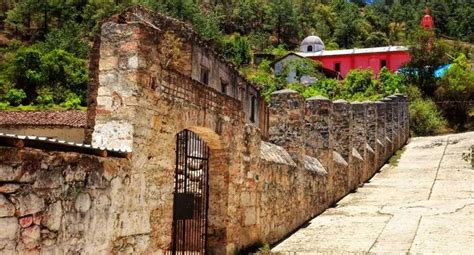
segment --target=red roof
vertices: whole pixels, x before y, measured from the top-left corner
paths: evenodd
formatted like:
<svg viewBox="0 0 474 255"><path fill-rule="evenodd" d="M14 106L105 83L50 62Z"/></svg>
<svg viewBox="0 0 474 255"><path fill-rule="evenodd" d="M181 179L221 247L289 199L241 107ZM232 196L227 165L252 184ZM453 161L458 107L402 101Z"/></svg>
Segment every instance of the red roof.
<svg viewBox="0 0 474 255"><path fill-rule="evenodd" d="M86 111L0 111L0 126L54 126L77 127L86 127Z"/></svg>

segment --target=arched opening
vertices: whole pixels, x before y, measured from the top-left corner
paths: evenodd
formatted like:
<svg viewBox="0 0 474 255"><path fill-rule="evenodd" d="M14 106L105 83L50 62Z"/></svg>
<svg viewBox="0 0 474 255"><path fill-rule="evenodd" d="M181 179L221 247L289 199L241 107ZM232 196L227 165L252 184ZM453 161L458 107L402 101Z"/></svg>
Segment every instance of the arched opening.
<svg viewBox="0 0 474 255"><path fill-rule="evenodd" d="M208 213L209 203L209 164L210 150L208 146L197 134L190 130L186 129L177 134L176 139L176 162L174 184L172 241L171 249L173 254L182 254L186 253L199 254L206 254L207 246Z"/></svg>
<svg viewBox="0 0 474 255"><path fill-rule="evenodd" d="M313 47L314 46L311 45L307 46L307 50L308 52L312 52L313 51Z"/></svg>

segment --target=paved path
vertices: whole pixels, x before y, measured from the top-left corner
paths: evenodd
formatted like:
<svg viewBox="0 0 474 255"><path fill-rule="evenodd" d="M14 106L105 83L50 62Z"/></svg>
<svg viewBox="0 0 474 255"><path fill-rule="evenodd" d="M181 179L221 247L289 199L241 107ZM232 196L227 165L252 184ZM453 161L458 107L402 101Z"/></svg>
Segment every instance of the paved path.
<svg viewBox="0 0 474 255"><path fill-rule="evenodd" d="M287 254L315 254L319 253L332 254L350 253L401 254L433 253L446 254L474 254L474 173L469 164L462 159L462 153L467 152L469 147L474 144L474 132L434 137L414 138L406 147L397 167L386 166L363 187L342 199L335 208L329 209L321 215L310 221L309 225L299 230L274 248L271 252Z"/></svg>

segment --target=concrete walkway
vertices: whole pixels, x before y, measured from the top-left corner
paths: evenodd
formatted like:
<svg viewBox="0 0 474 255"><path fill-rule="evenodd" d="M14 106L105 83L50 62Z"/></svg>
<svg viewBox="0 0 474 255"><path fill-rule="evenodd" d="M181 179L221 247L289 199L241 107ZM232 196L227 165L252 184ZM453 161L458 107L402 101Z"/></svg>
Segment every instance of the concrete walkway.
<svg viewBox="0 0 474 255"><path fill-rule="evenodd" d="M311 220L309 224L272 249L272 252L286 254L336 254L347 253L404 254L432 253L445 254L474 254L474 170L462 158L462 153L467 152L469 147L474 144L474 132L433 137L414 138L406 147L397 167L386 166L367 183L355 193L350 194L341 200L335 208L329 209L321 215Z"/></svg>

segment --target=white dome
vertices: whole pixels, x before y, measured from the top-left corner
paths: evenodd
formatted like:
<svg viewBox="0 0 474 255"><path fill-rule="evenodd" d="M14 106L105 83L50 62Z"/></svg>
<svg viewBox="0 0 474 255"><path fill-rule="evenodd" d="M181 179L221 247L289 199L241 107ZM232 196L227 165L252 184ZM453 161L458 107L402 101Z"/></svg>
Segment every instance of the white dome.
<svg viewBox="0 0 474 255"><path fill-rule="evenodd" d="M312 35L307 37L301 42L300 48L301 52L316 52L324 50L325 48L324 44L320 37Z"/></svg>

